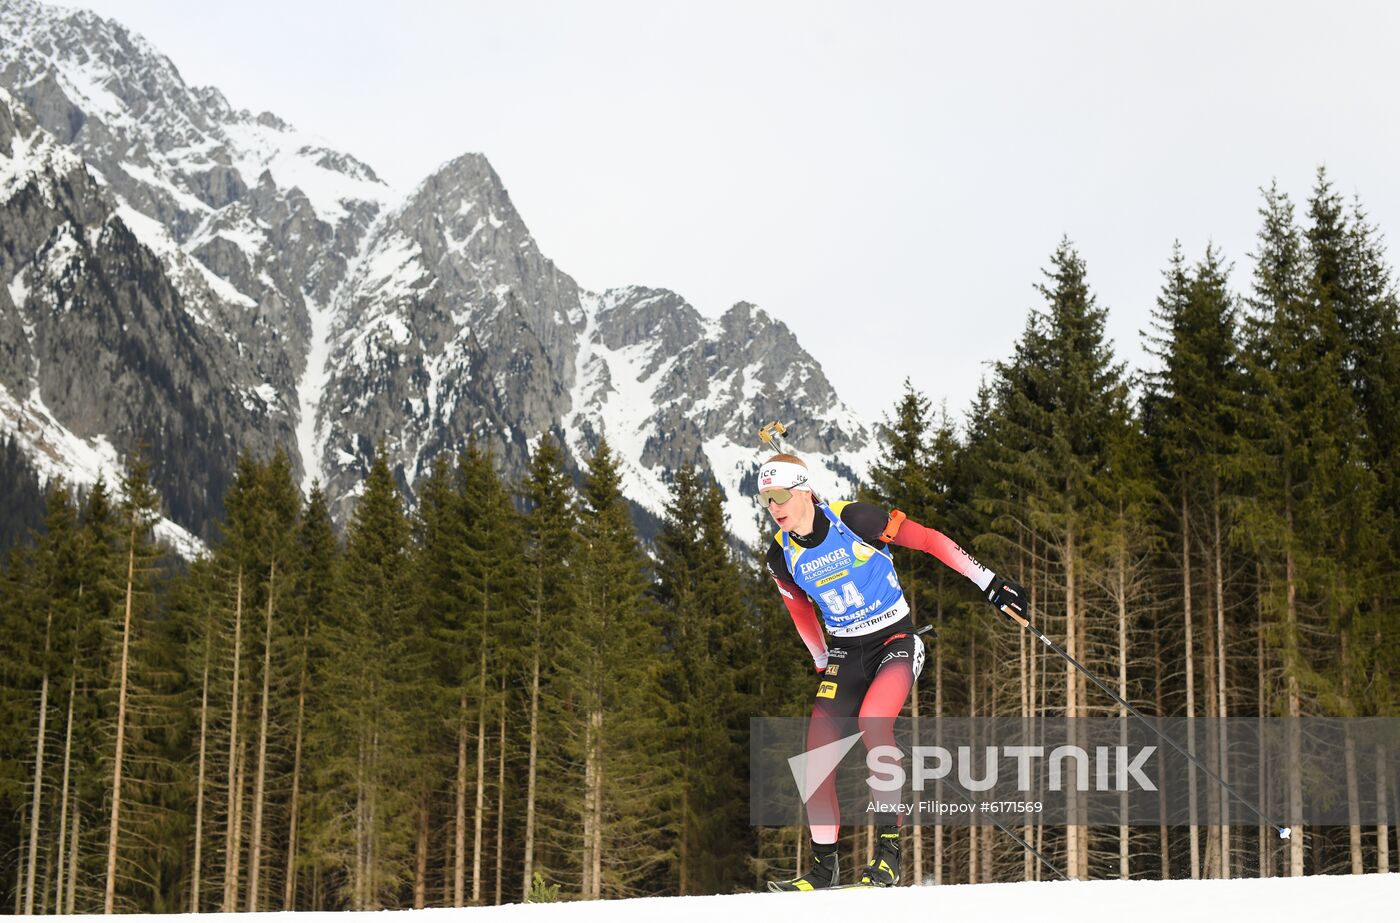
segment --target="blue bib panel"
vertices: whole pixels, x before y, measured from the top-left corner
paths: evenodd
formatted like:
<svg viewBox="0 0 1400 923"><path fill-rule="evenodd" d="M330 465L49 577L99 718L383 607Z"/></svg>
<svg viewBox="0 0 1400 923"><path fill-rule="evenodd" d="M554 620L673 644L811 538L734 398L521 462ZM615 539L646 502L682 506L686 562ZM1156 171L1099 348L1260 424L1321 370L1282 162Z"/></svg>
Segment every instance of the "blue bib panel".
<svg viewBox="0 0 1400 923"><path fill-rule="evenodd" d="M908 610L892 561L884 552L862 541L844 522L838 527L840 513L848 502L838 501L829 505L832 522L824 540L815 548L804 548L791 541L787 533L779 531L775 537L781 544L796 585L816 601L828 631L835 636L855 636L867 634L906 615Z"/></svg>

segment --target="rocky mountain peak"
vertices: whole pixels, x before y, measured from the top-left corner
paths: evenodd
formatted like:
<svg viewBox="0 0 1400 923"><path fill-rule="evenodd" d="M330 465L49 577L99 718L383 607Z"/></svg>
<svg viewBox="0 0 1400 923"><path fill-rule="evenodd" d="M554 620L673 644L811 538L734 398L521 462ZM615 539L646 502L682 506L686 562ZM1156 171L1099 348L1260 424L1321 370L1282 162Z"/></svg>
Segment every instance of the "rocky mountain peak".
<svg viewBox="0 0 1400 923"><path fill-rule="evenodd" d="M0 432L68 432L25 443L123 455L143 438L162 454L161 483L177 519L201 534L212 530L237 451L287 446L305 482L320 477L342 522L349 514L379 442L408 494L434 458L476 439L489 445L507 476L522 475L539 434L554 433L580 469L604 432L619 455L624 489L645 521L662 512L675 467L696 462L713 474L729 496L736 530L751 523L756 426L775 419L791 422L810 464L830 470L832 490L845 491L874 449L870 431L842 402L788 327L750 303L738 303L718 318L703 317L681 294L660 287L624 286L591 294L543 254L493 165L479 152L453 157L402 198L363 162L303 134L275 115L235 109L216 87L188 87L168 58L118 23L25 0L0 0L0 85L13 95L0 104L0 184L43 204L26 212L0 194L0 251L20 254L19 263L0 258ZM128 280L118 295L100 295L103 280ZM47 167L36 170L35 145L46 145ZM67 171L80 181L68 188L54 178Z"/></svg>

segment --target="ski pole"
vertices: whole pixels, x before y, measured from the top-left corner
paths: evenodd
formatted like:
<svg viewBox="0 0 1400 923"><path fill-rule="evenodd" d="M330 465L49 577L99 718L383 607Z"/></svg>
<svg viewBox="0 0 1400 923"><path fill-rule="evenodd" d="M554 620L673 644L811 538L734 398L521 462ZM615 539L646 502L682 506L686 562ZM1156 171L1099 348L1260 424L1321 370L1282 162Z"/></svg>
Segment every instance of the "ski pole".
<svg viewBox="0 0 1400 923"><path fill-rule="evenodd" d="M1033 855L1046 867L1061 880L1069 880L1050 860L1026 840L1004 825L993 815L985 811L968 795L952 782L943 779L943 784L949 786L960 799L986 817L1001 830L1018 844ZM915 630L915 636L933 635L936 627L930 623Z"/></svg>
<svg viewBox="0 0 1400 923"><path fill-rule="evenodd" d="M997 827L1035 857L1061 880L1067 881L1071 880L1064 874L1046 857L1026 840L1001 823L996 816L984 810L956 785L944 779L942 783L953 789L955 794L965 803L977 810L979 814L989 819Z"/></svg>
<svg viewBox="0 0 1400 923"><path fill-rule="evenodd" d="M1030 622L1028 618L1018 615L1008 607L1003 607L1002 611L1023 628L1031 633L1068 662L1150 729L1161 739L1206 774L1239 802L1249 809L1262 821L1276 831L1281 839L1290 839L1291 827L1278 825L1260 811L1256 805L1242 796L1228 783L1151 722L1144 715L1071 655L1059 646L1037 626Z"/></svg>

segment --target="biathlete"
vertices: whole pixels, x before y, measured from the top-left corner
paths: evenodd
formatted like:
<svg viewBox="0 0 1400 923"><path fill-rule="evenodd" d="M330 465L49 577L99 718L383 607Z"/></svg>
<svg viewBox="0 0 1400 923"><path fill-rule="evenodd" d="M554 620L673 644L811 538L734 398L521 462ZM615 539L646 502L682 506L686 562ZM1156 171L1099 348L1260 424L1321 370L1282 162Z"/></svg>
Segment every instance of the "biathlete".
<svg viewBox="0 0 1400 923"><path fill-rule="evenodd" d="M1026 594L1019 585L988 570L944 534L908 519L903 513L863 502L824 502L814 496L807 466L797 456L784 453L771 457L759 467L759 498L779 528L766 554L766 564L821 677L814 700L807 741L808 751L831 742L850 719L857 719L866 748L894 744L894 725L923 666L924 646L914 627L888 548L892 544L927 552L974 583L992 605L1015 616L1026 617ZM833 772L816 789L806 803L814 858L812 870L798 878L769 882L770 891L804 891L833 887L840 883L837 847L840 820ZM877 814L878 847L858 883L871 886L892 886L900 882L900 818L895 814ZM822 625L835 643L828 647Z"/></svg>

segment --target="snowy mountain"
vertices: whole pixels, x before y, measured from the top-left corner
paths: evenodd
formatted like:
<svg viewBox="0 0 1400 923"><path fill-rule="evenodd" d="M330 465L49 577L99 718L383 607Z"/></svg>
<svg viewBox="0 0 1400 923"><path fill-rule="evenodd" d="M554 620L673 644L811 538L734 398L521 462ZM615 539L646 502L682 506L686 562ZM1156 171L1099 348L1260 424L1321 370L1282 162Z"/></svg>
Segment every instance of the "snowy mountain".
<svg viewBox="0 0 1400 923"><path fill-rule="evenodd" d="M7 128L0 159L0 431L16 431L49 473L91 481L95 455L112 467L142 442L149 444L172 519L207 538L239 449L263 454L286 445L306 485L322 479L342 521L380 440L408 491L434 458L474 437L489 445L509 476L519 476L540 433L553 433L580 466L604 433L621 457L627 494L641 510L660 514L670 473L686 460L710 469L726 490L736 531L751 534L757 427L775 418L787 422L832 494L848 493L877 451L871 431L837 396L817 364L784 325L753 305L738 304L717 320L703 317L675 292L637 287L587 293L541 252L486 158L470 153L448 162L405 195L388 188L369 167L265 113L236 112L217 89L188 87L168 58L114 21L26 0L0 2L0 119Z"/></svg>

